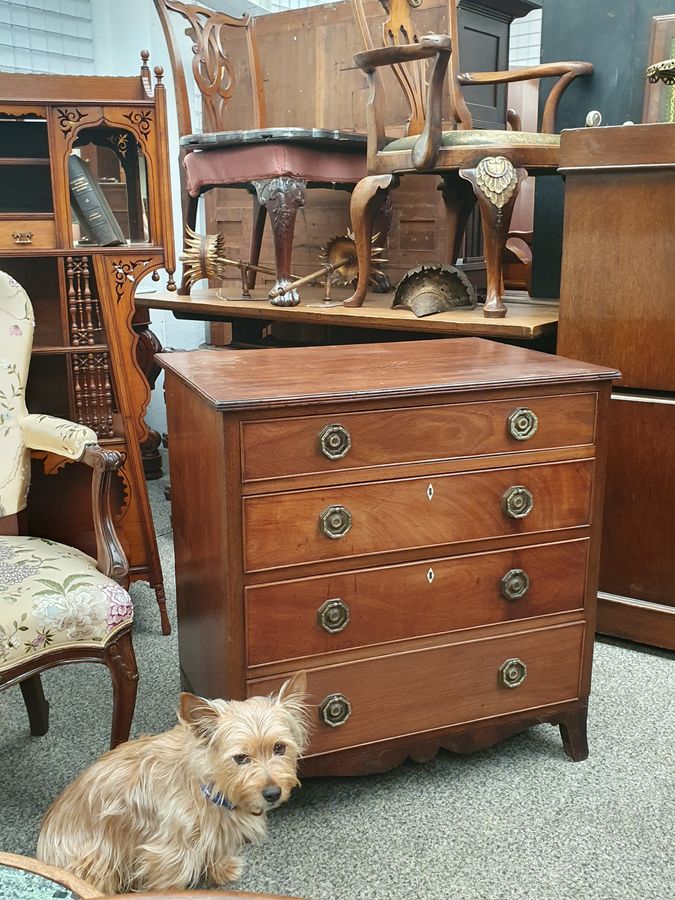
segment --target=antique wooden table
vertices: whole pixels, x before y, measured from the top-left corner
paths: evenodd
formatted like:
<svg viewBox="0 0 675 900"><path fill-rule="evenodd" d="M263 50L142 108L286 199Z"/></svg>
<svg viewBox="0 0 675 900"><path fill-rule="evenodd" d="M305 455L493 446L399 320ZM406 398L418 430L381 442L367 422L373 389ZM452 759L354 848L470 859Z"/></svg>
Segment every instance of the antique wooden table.
<svg viewBox="0 0 675 900"><path fill-rule="evenodd" d="M184 686L204 696L240 698L274 691L291 672L306 669L314 727L303 774L353 774L385 770L406 758L428 759L441 747L462 751L486 746L538 722L560 724L565 749L574 760L587 756L585 725L591 670L605 450L605 423L613 370L491 341L460 338L427 342L164 354L158 359L166 374L181 673Z"/></svg>

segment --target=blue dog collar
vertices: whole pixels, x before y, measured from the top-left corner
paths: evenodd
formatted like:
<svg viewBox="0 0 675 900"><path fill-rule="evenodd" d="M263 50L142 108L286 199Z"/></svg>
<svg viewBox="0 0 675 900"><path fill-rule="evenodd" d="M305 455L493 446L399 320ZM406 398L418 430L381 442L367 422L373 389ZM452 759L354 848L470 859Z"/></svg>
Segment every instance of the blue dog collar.
<svg viewBox="0 0 675 900"><path fill-rule="evenodd" d="M201 784L201 791L205 798L217 805L232 811L236 806L230 803L225 795L220 792L213 793L214 784L209 785Z"/></svg>

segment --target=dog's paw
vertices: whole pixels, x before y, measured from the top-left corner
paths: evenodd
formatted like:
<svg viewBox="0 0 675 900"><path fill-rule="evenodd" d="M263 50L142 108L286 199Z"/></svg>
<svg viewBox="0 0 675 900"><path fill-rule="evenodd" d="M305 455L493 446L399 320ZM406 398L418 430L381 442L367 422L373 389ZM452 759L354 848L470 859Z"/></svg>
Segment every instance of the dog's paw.
<svg viewBox="0 0 675 900"><path fill-rule="evenodd" d="M244 870L244 860L240 857L232 857L229 861L213 868L210 874L210 881L217 885L239 880Z"/></svg>

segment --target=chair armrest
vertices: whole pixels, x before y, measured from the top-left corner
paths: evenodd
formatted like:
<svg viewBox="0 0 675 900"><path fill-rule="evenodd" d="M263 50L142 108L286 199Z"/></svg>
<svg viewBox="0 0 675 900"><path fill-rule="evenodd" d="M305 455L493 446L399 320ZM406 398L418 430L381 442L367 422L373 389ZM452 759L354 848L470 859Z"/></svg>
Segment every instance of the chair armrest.
<svg viewBox="0 0 675 900"><path fill-rule="evenodd" d="M97 569L126 588L129 571L129 564L116 532L110 506L110 487L113 474L122 467L124 460L120 452L112 450L105 450L97 444L88 444L85 449L81 461L92 468L92 508L97 547Z"/></svg>
<svg viewBox="0 0 675 900"><path fill-rule="evenodd" d="M541 133L555 133L555 117L559 100L562 94L570 82L578 76L584 76L591 75L594 71L592 63L577 61L563 62L549 63L522 69L485 73L459 73L457 77L461 85L491 84L506 83L536 79L544 77L559 77L559 81L554 86L545 104L542 118Z"/></svg>
<svg viewBox="0 0 675 900"><path fill-rule="evenodd" d="M20 421L25 445L30 449L51 452L69 459L81 461L92 468L92 509L97 548L97 569L125 587L128 578L129 564L116 532L110 508L110 489L113 473L123 466L123 456L117 451L102 449L97 443L97 435L91 428L62 419L45 415L29 414Z"/></svg>
<svg viewBox="0 0 675 900"><path fill-rule="evenodd" d="M359 68L368 73L379 67L429 58L441 53L449 55L451 51L451 40L448 35L429 34L423 36L418 43L403 45L397 45L369 50L358 53L354 56L354 61Z"/></svg>
<svg viewBox="0 0 675 900"><path fill-rule="evenodd" d="M70 459L77 460L81 459L87 444L96 444L97 436L95 432L86 426L78 424L59 418L46 415L28 414L20 422L24 444L30 449L51 452Z"/></svg>
<svg viewBox="0 0 675 900"><path fill-rule="evenodd" d="M367 109L368 121L368 153L369 159L385 141L383 118L383 89L377 69L384 66L392 66L402 63L425 59L433 59L427 87L425 124L412 150L412 160L416 169L421 170L432 167L441 145L442 133L442 120L443 84L451 53L451 39L448 35L429 34L422 37L418 43L367 50L354 56L354 61L369 77L371 88Z"/></svg>

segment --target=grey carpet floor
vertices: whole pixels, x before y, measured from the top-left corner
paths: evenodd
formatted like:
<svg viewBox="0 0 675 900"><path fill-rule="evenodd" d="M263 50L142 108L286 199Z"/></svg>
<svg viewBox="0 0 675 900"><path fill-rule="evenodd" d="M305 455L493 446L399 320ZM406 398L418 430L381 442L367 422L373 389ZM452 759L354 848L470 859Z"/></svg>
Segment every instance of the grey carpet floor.
<svg viewBox="0 0 675 900"><path fill-rule="evenodd" d="M675 656L620 644L597 642L589 727L590 759L576 764L565 758L557 729L542 725L486 751L465 757L442 753L427 765L406 764L387 774L363 778L308 780L286 806L272 815L267 843L249 852L240 890L281 893L322 900L584 900L675 900ZM41 815L54 797L107 747L111 708L109 680L104 666L78 665L53 670L43 677L51 708L51 729L44 738L30 738L19 688L0 693L0 850L33 855ZM179 689L176 635L161 637L153 593L143 584L132 587L137 610L134 638L141 676L132 736L171 728ZM150 483L169 602L174 598L173 547L162 481Z"/></svg>

